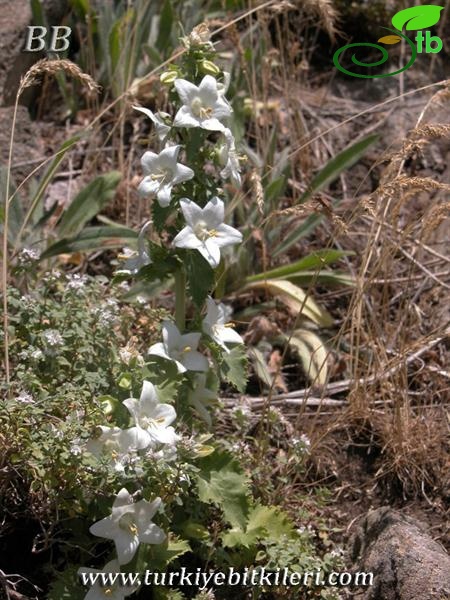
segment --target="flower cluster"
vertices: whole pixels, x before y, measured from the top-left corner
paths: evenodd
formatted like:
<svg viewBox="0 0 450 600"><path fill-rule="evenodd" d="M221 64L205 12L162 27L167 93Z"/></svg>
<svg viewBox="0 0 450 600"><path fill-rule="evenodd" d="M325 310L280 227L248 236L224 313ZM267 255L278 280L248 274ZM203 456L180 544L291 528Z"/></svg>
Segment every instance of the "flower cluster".
<svg viewBox="0 0 450 600"><path fill-rule="evenodd" d="M147 150L141 160L144 176L138 189L141 196L149 198L165 211L170 224L161 240L169 240L169 248L150 246L148 242L150 220L143 226L138 236L136 250L124 249L122 256L124 262L117 273L126 277L163 268L161 263L168 256L175 275L185 281L189 252L199 253L207 269L217 269L222 259L222 248L240 243L243 235L226 222L225 202L219 196L218 182L209 180L201 160L214 161L217 179L229 180L235 187L241 183L240 166L235 140L227 122L232 114L232 108L225 96L227 77L223 75L222 82L208 74L195 83L178 74L163 79L169 81L176 110L173 119L168 113L154 112L147 108L134 107L150 119L162 148L158 152ZM243 344L243 339L229 324L230 309L206 294L202 297L203 306L195 305L196 315L186 328L185 285L176 286L176 322L166 319L161 326L162 340L150 346L147 354L149 361L156 361L160 370L175 374L179 388L186 392L179 396L206 422L210 422L208 407L216 398L216 391L209 386L210 376L217 372L217 354L228 356L236 344ZM85 451L120 477L127 477L127 487L139 457L145 456L154 461L175 459L180 438L173 425L177 417L175 406L160 401L157 386L145 379L139 399L131 397L122 402L128 416L128 428L111 425L99 427L97 435L86 443ZM132 560L141 544L162 544L167 538L166 533L153 521L165 508L161 498L145 499L139 484L132 494L125 486L117 493L110 514L91 526L91 534L114 541L117 558L107 563L102 572L117 572ZM192 38L186 39L187 48L211 47L202 30L198 30ZM204 144L198 153L191 155L188 144L195 128ZM85 597L90 600L104 597L104 589L94 585ZM109 596L122 599L131 592L117 586L108 590ZM125 363L130 360L128 351L121 356ZM220 70L211 63L215 73L220 75ZM154 229L161 234L161 225Z"/></svg>

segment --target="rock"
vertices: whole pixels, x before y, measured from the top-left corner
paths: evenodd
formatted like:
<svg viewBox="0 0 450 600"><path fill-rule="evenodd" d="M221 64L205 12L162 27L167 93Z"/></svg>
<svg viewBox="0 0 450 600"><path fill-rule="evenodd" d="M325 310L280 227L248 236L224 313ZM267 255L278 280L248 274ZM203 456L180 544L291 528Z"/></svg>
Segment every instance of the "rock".
<svg viewBox="0 0 450 600"><path fill-rule="evenodd" d="M27 27L32 24L32 14L29 0L0 0L0 94L2 98L1 105L8 106L14 104L15 98L21 78L34 63L45 56L44 52L23 52L27 34ZM42 6L48 26L59 25L68 9L68 0L42 0ZM22 104L30 105L34 95L26 92L21 99Z"/></svg>
<svg viewBox="0 0 450 600"><path fill-rule="evenodd" d="M2 105L13 105L21 76L27 71L37 59L34 53L27 53L22 51L24 46L27 32L27 27L31 22L31 12L29 0L16 0L12 2L8 0L0 0L0 29L1 33L0 40L0 92L3 97Z"/></svg>
<svg viewBox="0 0 450 600"><path fill-rule="evenodd" d="M355 570L373 572L374 576L373 586L366 590L363 595L357 597L363 600L441 600L450 598L450 557L441 546L430 537L419 522L387 507L383 507L369 512L360 523L350 542L352 558Z"/></svg>
<svg viewBox="0 0 450 600"><path fill-rule="evenodd" d="M69 7L69 3L68 0L41 0L41 3L47 18L49 25L59 25L64 16L66 15Z"/></svg>

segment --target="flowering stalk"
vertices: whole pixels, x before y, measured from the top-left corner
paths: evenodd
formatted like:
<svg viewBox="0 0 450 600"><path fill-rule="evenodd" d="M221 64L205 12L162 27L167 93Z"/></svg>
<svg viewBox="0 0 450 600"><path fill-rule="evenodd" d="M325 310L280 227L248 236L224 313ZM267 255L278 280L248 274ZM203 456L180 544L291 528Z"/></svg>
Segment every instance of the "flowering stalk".
<svg viewBox="0 0 450 600"><path fill-rule="evenodd" d="M205 26L199 26L184 41L187 48L181 68L176 67L161 76L161 81L170 86L170 98L174 106L174 118L166 113L154 113L147 108L135 107L149 118L162 148L145 152L141 161L144 177L139 186L139 193L151 202L153 227L160 236L161 245L153 243L149 248L145 233L150 223L145 224L138 237L138 252L124 251L126 262L118 272L122 277L137 276L149 277L174 276L175 323L171 320L164 321L161 328L162 340L149 347L148 359L157 363L156 372L166 380L176 377L179 404L185 412L195 411L200 418L210 424L209 406L216 397L216 388L208 380L217 378L222 362L229 360L235 346L244 342L229 322L230 310L212 298L216 269L223 274L224 249L242 242L242 233L225 222L225 206L219 179L229 180L237 187L241 182L239 159L234 138L227 124L233 110L225 97L227 77L213 62L213 50ZM98 436L88 442L86 449L94 458L103 456L116 477L126 476L129 488L134 462L143 456L163 456L167 447L172 460L181 436L175 431L177 414L173 405L160 401L158 389L146 376L139 399L130 397L122 403L129 414L128 430L118 426L102 427ZM161 492L156 480L157 494L152 494L153 499L142 498L145 471L140 480L136 471L134 494L123 486L116 496L110 514L90 527L91 534L114 541L118 561L106 565L109 570L131 562L141 544L158 545L168 541L167 534L152 520L173 496L173 492ZM94 598L96 592L91 590L87 597ZM193 302L187 303L187 289ZM198 72L208 73L200 79ZM186 323L186 315L194 316ZM161 243L169 238L169 245Z"/></svg>
<svg viewBox="0 0 450 600"><path fill-rule="evenodd" d="M184 330L185 326L186 298L186 276L183 267L178 268L174 273L175 283L175 320L178 327L180 331Z"/></svg>

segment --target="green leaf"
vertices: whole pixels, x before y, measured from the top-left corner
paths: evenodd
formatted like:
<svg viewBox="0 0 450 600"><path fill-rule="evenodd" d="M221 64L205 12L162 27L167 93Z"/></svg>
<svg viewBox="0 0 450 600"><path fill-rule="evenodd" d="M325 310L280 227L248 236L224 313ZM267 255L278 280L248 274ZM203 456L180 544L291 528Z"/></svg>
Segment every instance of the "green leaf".
<svg viewBox="0 0 450 600"><path fill-rule="evenodd" d="M77 236L70 238L65 238L53 244L41 254L41 260L65 253L71 253L79 251L90 251L102 249L119 248L125 245L130 240L137 239L137 234L134 230L124 227L113 227L102 226L98 227L90 227L85 229Z"/></svg>
<svg viewBox="0 0 450 600"><path fill-rule="evenodd" d="M49 600L81 600L85 597L86 591L81 584L78 574L78 566L70 566L65 571L56 573L50 585L50 589L46 597Z"/></svg>
<svg viewBox="0 0 450 600"><path fill-rule="evenodd" d="M306 287L312 285L341 286L339 285L351 286L355 286L355 279L349 274L337 271L324 270L318 273L315 271L304 271L295 276L291 276L289 280L297 285L301 287Z"/></svg>
<svg viewBox="0 0 450 600"><path fill-rule="evenodd" d="M120 34L122 26L122 20L117 20L111 29L108 39L108 44L109 54L111 69L111 75L114 74L121 56L121 38Z"/></svg>
<svg viewBox="0 0 450 600"><path fill-rule="evenodd" d="M339 177L342 172L357 162L370 146L377 142L380 136L377 134L370 134L361 140L348 146L329 161L325 166L313 179L307 189L300 198L300 202L304 202L308 199L315 193Z"/></svg>
<svg viewBox="0 0 450 600"><path fill-rule="evenodd" d="M310 269L319 269L324 266L332 263L347 255L351 255L355 253L331 249L330 250L324 249L313 253L293 263L254 275L250 276L246 278L246 283L250 283L256 281L261 281L269 279L275 279L279 278L286 279L296 275L300 272Z"/></svg>
<svg viewBox="0 0 450 600"><path fill-rule="evenodd" d="M227 532L222 537L222 542L225 547L231 547L240 546L249 547L256 544L260 540L279 540L281 536L292 536L293 532L293 526L286 514L272 506L268 506L256 505L250 513L245 530L234 528Z"/></svg>
<svg viewBox="0 0 450 600"><path fill-rule="evenodd" d="M158 280L163 281L174 274L175 269L179 268L179 262L177 258L163 247L155 243L149 242L149 249L152 262L148 265L146 265L139 270L137 277L138 279L142 279L148 282L152 282Z"/></svg>
<svg viewBox="0 0 450 600"><path fill-rule="evenodd" d="M197 479L199 498L204 503L214 503L223 511L224 517L230 525L240 528L244 528L246 523L249 509L248 491L249 487L248 479L232 456L226 452L217 451L199 461L200 472Z"/></svg>
<svg viewBox="0 0 450 600"><path fill-rule="evenodd" d="M65 236L77 233L82 229L84 225L92 219L114 196L116 188L121 178L121 173L117 171L100 176L86 186L74 199L68 208L64 213L60 222L58 230L61 236Z"/></svg>
<svg viewBox="0 0 450 600"><path fill-rule="evenodd" d="M444 6L428 5L423 5L415 6L401 10L394 15L392 19L392 23L395 28L401 31L406 23L406 31L413 31L428 28L438 23L440 18L440 12L444 9Z"/></svg>
<svg viewBox="0 0 450 600"><path fill-rule="evenodd" d="M233 347L229 353L224 352L222 356L222 362L220 366L221 374L224 379L236 388L239 392L244 393L246 386L248 377L247 372L247 357L245 347L242 343Z"/></svg>
<svg viewBox="0 0 450 600"><path fill-rule="evenodd" d="M160 206L159 202L152 202L151 211L152 217L152 221L155 228L158 233L162 232L166 225L168 218L173 210L173 207L169 205L170 206L164 207Z"/></svg>
<svg viewBox="0 0 450 600"><path fill-rule="evenodd" d="M377 142L379 138L379 134L371 134L363 139L350 145L329 161L325 166L313 179L307 189L302 195L299 201L301 203L305 202L314 194L337 178L345 170L357 162L370 146ZM325 216L321 215L312 215L306 219L302 226L294 230L275 250L273 255L277 256L284 253L300 239L312 230Z"/></svg>
<svg viewBox="0 0 450 600"><path fill-rule="evenodd" d="M171 2L170 0L165 0L164 4L160 13L159 30L158 36L156 42L156 46L161 52L167 47L170 40L170 36L172 28L173 20L173 14Z"/></svg>
<svg viewBox="0 0 450 600"><path fill-rule="evenodd" d="M209 294L214 285L214 270L198 251L195 250L187 253L186 262L186 270L189 289L192 299L198 308L202 307L208 294Z"/></svg>

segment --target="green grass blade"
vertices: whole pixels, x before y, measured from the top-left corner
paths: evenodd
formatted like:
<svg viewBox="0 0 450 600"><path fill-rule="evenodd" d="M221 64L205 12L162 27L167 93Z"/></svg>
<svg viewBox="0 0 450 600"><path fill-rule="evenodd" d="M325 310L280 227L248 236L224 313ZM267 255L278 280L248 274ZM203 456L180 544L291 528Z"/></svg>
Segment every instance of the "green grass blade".
<svg viewBox="0 0 450 600"><path fill-rule="evenodd" d="M328 162L325 166L313 179L307 190L302 195L299 201L302 203L306 201L314 194L333 181L345 170L357 162L370 146L377 142L379 138L379 134L372 134L349 146ZM301 226L292 231L278 247L273 252L274 257L286 252L303 237L312 231L321 221L324 217L323 213L318 215L312 215L305 220Z"/></svg>
<svg viewBox="0 0 450 600"><path fill-rule="evenodd" d="M300 272L305 270L318 269L335 262L344 256L352 254L352 252L348 252L332 249L328 250L324 249L311 254L293 263L254 275L250 276L246 278L246 283L271 279L289 278L296 275Z"/></svg>

